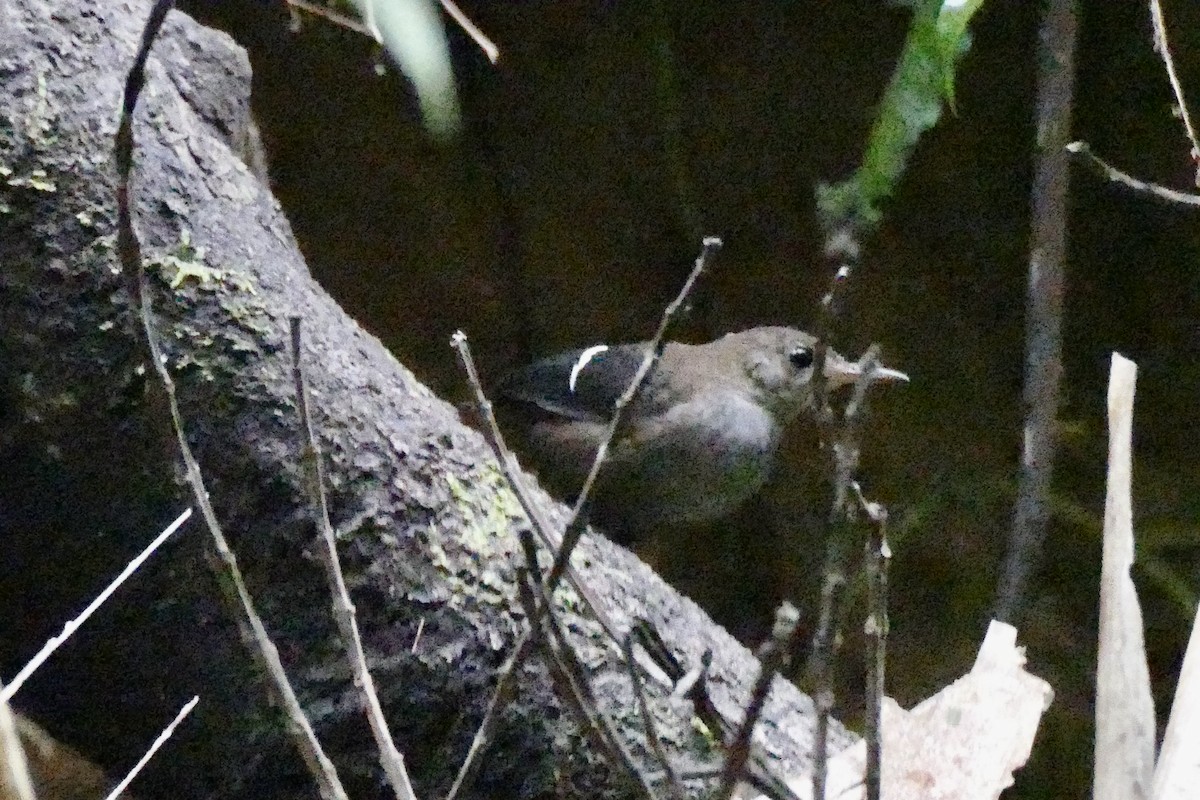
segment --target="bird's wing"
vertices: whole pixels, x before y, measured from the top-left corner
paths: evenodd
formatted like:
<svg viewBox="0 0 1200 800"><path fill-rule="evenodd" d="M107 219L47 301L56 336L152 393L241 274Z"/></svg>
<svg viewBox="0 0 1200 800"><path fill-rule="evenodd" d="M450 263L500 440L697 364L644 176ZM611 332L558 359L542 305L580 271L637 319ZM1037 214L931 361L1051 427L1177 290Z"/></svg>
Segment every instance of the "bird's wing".
<svg viewBox="0 0 1200 800"><path fill-rule="evenodd" d="M567 352L540 361L506 376L498 386L499 396L507 400L530 404L552 415L574 420L600 422L610 420L614 405L635 375L644 357L645 345L627 344L609 347L601 345Z"/></svg>

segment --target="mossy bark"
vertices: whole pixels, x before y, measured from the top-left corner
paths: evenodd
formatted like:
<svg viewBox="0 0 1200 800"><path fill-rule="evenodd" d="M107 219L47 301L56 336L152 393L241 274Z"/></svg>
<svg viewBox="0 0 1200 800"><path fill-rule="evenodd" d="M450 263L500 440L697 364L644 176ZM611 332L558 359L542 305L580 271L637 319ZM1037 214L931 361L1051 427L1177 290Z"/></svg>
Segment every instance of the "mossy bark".
<svg viewBox="0 0 1200 800"><path fill-rule="evenodd" d="M302 700L355 797L383 795L378 768L333 625L300 479L300 437L286 351L287 317L303 317L306 363L342 554L377 683L421 797L445 791L477 726L497 669L524 624L515 595L517 507L480 438L312 282L276 199L241 160L249 129L249 62L229 38L173 13L153 52L134 126L136 223L148 262L156 327L177 385L187 431L219 513ZM98 4L85 0L5 0L0 32L0 504L2 631L0 666L8 676L191 500L177 478L176 455L128 287L115 253L115 185L112 152L122 88L149 4ZM201 557L207 533L193 520L27 685L14 702L115 774L128 767L190 695L202 696L197 712L135 788L138 796L294 796L314 793L280 727ZM539 660L522 672L520 691L484 764L471 796L623 795L628 792L558 700ZM757 670L751 656L626 552L598 538L582 547L579 567L620 624L641 616L657 624L689 666L708 648L715 650L712 685L718 706L734 717ZM646 753L625 670L602 630L564 596L563 616L601 697L640 758ZM800 765L808 745L810 703L780 680L764 724L781 757ZM699 761L705 748L679 704L659 698L660 726L679 752Z"/></svg>

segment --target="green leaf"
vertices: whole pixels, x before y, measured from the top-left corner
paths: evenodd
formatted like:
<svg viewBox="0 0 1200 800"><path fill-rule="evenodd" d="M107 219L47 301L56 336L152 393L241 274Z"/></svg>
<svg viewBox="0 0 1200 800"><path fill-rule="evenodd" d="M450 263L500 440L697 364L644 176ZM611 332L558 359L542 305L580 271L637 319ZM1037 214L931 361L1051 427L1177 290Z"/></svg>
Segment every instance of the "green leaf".
<svg viewBox="0 0 1200 800"><path fill-rule="evenodd" d="M425 125L432 135L440 139L450 138L460 129L461 119L447 39L439 12L433 0L353 0L368 28L394 59L415 89Z"/></svg>
<svg viewBox="0 0 1200 800"><path fill-rule="evenodd" d="M915 4L908 37L868 140L862 165L850 179L832 186L822 184L817 191L818 208L828 231L850 223L861 231L869 231L878 225L882 214L880 206L893 192L921 135L935 124L941 116L943 101L953 108L955 68L971 42L967 28L971 16L983 5L983 0L921 0Z"/></svg>

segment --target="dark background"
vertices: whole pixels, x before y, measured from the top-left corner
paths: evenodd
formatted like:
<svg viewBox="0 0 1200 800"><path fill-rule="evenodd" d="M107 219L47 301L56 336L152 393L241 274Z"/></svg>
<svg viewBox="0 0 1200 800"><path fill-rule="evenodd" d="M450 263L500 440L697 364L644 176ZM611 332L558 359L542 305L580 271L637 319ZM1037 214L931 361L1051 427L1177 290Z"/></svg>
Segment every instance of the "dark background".
<svg viewBox="0 0 1200 800"><path fill-rule="evenodd" d="M411 91L395 69L376 75L382 57L373 42L312 17L294 34L280 5L195 1L189 10L232 33L249 50L255 73L254 101L275 192L283 203L314 274L357 319L444 397L465 396L448 336L464 328L489 376L564 347L645 337L692 264L702 234L721 234L727 245L700 289L683 335L696 340L760 323L807 324L827 279L812 197L816 183L844 178L854 167L906 32L907 11L882 2L463 2L464 9L502 48L494 67L456 27L448 26L466 128L456 142L438 146L422 130ZM889 693L908 706L969 669L987 622L1010 520L1020 443L1023 336L1038 4L992 2L973 22L974 42L958 73L955 109L922 142L853 283L839 349L856 354L871 341L882 343L888 362L912 374L912 386L880 396L872 410L863 479L891 509L893 550ZM1200 275L1196 263L1198 212L1134 197L1076 168L1071 188L1064 394L1052 533L1020 633L1033 671L1051 682L1057 694L1013 797L1079 796L1088 792L1109 354L1115 349L1138 362L1135 501L1142 595L1157 705L1164 721L1200 584L1200 424ZM813 524L822 472L805 431L798 431L763 501L704 537L642 543L644 555L749 643L760 636L780 595L809 596L815 587ZM1143 2L1082 4L1074 135L1134 175L1187 190L1194 173ZM1200 98L1200 6L1164 3L1177 67L1186 90ZM854 721L857 700L848 690L843 715ZM847 671L857 670L854 635L847 647Z"/></svg>

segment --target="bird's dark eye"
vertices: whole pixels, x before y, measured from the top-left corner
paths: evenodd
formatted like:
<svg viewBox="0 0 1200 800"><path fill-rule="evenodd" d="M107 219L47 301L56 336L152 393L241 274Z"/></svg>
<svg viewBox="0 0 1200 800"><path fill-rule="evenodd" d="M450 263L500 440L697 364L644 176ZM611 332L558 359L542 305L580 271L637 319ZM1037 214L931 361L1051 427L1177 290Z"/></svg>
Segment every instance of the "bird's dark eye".
<svg viewBox="0 0 1200 800"><path fill-rule="evenodd" d="M812 365L814 358L812 350L806 347L797 347L790 352L789 357L790 363L797 369L806 369Z"/></svg>

